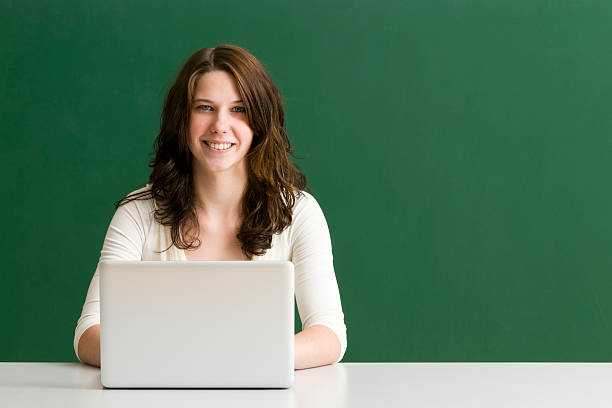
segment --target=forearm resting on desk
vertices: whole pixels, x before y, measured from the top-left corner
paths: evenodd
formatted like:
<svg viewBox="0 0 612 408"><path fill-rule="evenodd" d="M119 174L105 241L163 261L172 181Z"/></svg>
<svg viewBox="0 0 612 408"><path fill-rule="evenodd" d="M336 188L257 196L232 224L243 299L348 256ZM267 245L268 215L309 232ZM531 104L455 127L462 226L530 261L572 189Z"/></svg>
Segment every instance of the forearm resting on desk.
<svg viewBox="0 0 612 408"><path fill-rule="evenodd" d="M336 361L340 353L341 348L340 343L335 333L330 329L324 326L316 325L302 331L295 335L295 369L302 369L316 367L330 364ZM100 325L98 324L88 328L80 338L78 346L78 353L80 360L87 364L100 367Z"/></svg>
<svg viewBox="0 0 612 408"><path fill-rule="evenodd" d="M295 359L294 364L296 370L321 366L334 363L339 357L341 350L340 342L336 334L330 328L320 325L315 325L300 332L295 335Z"/></svg>
<svg viewBox="0 0 612 408"><path fill-rule="evenodd" d="M95 325L90 327L84 332L79 340L78 347L78 356L82 362L95 366L100 367L100 324Z"/></svg>

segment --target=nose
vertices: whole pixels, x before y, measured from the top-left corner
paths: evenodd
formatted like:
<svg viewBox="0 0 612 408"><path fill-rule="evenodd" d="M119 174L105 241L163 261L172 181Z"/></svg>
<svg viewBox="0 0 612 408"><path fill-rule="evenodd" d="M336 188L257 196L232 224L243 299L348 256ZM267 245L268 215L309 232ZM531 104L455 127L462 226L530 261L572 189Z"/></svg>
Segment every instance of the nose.
<svg viewBox="0 0 612 408"><path fill-rule="evenodd" d="M229 129L228 119L226 115L223 111L219 110L217 113L214 120L211 125L211 132L216 133L226 133Z"/></svg>

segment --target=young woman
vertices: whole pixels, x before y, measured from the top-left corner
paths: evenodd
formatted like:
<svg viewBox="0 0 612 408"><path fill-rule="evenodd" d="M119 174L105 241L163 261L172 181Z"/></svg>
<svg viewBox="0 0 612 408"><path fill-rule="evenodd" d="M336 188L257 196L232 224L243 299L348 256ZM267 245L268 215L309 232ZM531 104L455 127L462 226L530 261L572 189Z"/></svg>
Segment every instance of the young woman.
<svg viewBox="0 0 612 408"><path fill-rule="evenodd" d="M296 299L303 330L295 335L295 369L320 366L340 361L346 349L346 329L333 264L329 231L323 214L315 199L307 191L306 177L290 162L290 143L284 129L284 109L279 91L255 57L239 46L221 45L199 50L187 60L170 90L163 109L160 133L155 142L155 155L151 163L152 171L147 186L133 192L116 203L117 208L104 241L100 260L288 260L294 262ZM99 323L99 277L97 269L89 286L83 310L75 331L74 347L79 360L92 365L100 366Z"/></svg>

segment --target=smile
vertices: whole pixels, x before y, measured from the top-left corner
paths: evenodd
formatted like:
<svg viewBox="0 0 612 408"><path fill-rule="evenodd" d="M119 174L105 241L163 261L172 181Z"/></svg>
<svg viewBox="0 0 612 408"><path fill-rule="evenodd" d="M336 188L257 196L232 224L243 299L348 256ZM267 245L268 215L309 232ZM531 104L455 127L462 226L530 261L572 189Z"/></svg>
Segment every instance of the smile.
<svg viewBox="0 0 612 408"><path fill-rule="evenodd" d="M208 141L204 141L204 142L209 149L214 151L218 151L220 152L229 150L234 144L235 143L224 142L226 143L217 143Z"/></svg>

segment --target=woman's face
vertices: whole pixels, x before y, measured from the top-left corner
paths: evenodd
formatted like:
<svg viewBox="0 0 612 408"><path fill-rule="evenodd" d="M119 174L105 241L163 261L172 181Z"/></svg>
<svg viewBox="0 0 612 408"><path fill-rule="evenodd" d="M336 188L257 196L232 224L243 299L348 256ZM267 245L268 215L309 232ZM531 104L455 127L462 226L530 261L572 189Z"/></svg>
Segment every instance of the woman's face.
<svg viewBox="0 0 612 408"><path fill-rule="evenodd" d="M191 110L189 132L189 147L195 161L194 165L207 172L222 172L241 168L246 172L246 164L245 157L250 147L253 137L253 133L248 123L245 106L239 94L233 77L225 71L214 71L204 74L199 78L194 94Z"/></svg>

